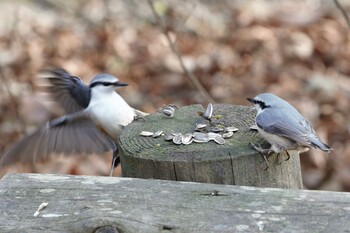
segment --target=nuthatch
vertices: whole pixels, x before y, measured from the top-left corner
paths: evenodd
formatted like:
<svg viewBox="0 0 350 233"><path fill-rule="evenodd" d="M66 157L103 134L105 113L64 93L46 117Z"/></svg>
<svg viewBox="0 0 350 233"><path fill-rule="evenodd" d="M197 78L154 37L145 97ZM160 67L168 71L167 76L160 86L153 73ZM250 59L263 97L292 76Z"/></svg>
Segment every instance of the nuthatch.
<svg viewBox="0 0 350 233"><path fill-rule="evenodd" d="M270 143L271 147L268 149L262 149L261 147L253 145L256 150L263 153L268 153L273 152L278 153L286 151L289 159L289 156L288 150L296 150L300 152L306 151L311 147L318 148L325 152L329 152L332 150L329 146L322 142L312 127L296 109L286 101L275 95L270 93L264 93L252 98L246 98L255 105L257 112L255 120L258 131L266 141Z"/></svg>
<svg viewBox="0 0 350 233"><path fill-rule="evenodd" d="M110 174L111 176L113 170L120 162L116 141L123 127L127 125L133 121L135 117L141 117L147 114L133 108L128 105L125 101L115 90L119 87L127 86L128 84L120 82L115 76L108 74L100 74L94 77L89 85L85 85L78 77L71 75L63 69L56 69L49 71L52 76L47 78L51 85L48 90L56 101L61 105L67 114L48 122L33 133L25 137L4 154L0 161L1 166L7 165L18 161L27 162L33 162L46 158L51 152L67 154L80 153L92 154L93 153L102 153L113 149L113 156Z"/></svg>

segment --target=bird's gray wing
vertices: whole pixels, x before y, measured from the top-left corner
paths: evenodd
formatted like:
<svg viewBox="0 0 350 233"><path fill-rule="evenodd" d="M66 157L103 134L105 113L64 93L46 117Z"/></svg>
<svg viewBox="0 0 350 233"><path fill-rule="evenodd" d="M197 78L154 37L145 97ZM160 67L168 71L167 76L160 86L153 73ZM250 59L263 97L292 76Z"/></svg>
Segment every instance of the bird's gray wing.
<svg viewBox="0 0 350 233"><path fill-rule="evenodd" d="M299 113L287 111L284 108L276 110L277 109L268 109L264 111L257 115L256 120L256 125L268 133L269 133L288 138L296 142L301 145L310 146L311 142L309 138L309 133L314 134L315 132L311 126Z"/></svg>
<svg viewBox="0 0 350 233"><path fill-rule="evenodd" d="M89 87L81 81L82 80L78 77L70 75L68 72L62 69L54 69L46 71L53 76L43 77L48 80L51 86L48 86L48 90L51 95L55 101L59 103L66 113L70 113L79 111L87 107L89 104L91 96L91 91Z"/></svg>
<svg viewBox="0 0 350 233"><path fill-rule="evenodd" d="M0 161L0 167L17 162L26 162L32 163L38 161L44 160L52 153L70 155L76 153L90 154L94 153L98 154L115 149L115 143L106 135L100 132L93 123L83 116L73 120L66 120L65 116L64 116L47 123L47 124L28 136L24 138L16 144L8 151L3 156Z"/></svg>

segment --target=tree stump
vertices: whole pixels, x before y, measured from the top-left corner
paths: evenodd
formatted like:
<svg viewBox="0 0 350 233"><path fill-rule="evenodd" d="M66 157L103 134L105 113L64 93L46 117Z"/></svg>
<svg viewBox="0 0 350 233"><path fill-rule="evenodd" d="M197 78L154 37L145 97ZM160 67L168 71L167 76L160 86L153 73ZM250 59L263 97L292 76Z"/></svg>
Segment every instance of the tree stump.
<svg viewBox="0 0 350 233"><path fill-rule="evenodd" d="M266 163L262 155L253 149L250 143L259 144L268 149L269 145L257 131L249 128L254 124L256 112L254 107L228 105L229 104L214 104L213 116L210 122L202 116L204 109L202 105L195 105L180 107L173 118L168 118L163 114L159 112L149 115L128 125L123 131L118 142L121 155L122 175L126 177L163 179L167 180L200 182L222 184L299 189L302 188L302 184L299 154L291 151L289 160L285 162L286 156L273 154L267 157L269 166L266 170ZM224 145L220 145L212 141L205 143L192 143L188 145L177 145L170 141L166 141L163 136L157 138L140 136L141 131L155 132L161 130L165 133L176 132L184 134L194 132L197 123L216 125L234 126L239 129L232 137L226 140Z"/></svg>

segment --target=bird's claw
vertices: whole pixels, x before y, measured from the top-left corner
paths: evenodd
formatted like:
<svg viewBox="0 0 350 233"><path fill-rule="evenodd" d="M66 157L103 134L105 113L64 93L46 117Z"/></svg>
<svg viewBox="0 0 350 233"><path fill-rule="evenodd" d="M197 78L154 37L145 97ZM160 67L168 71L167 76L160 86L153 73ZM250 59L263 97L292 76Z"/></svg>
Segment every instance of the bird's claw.
<svg viewBox="0 0 350 233"><path fill-rule="evenodd" d="M286 157L285 161L288 161L290 159L290 155L288 151L286 150L287 159Z"/></svg>
<svg viewBox="0 0 350 233"><path fill-rule="evenodd" d="M263 154L270 154L271 152L271 150L269 149L265 149L263 148L259 145L253 144L255 143L250 143L250 145L252 145L255 150Z"/></svg>
<svg viewBox="0 0 350 233"><path fill-rule="evenodd" d="M268 170L269 166L269 163L265 154L261 154L265 162L266 167L263 169L264 171Z"/></svg>
<svg viewBox="0 0 350 233"><path fill-rule="evenodd" d="M265 172L269 167L269 163L267 158L266 155L267 154L271 153L271 150L269 149L265 149L263 148L259 145L253 144L255 143L250 143L251 147L252 145L254 149L260 153L263 158L264 162L265 160L266 167L264 169Z"/></svg>
<svg viewBox="0 0 350 233"><path fill-rule="evenodd" d="M285 159L284 160L284 161L288 161L290 159L290 155L288 151L286 149L285 152L287 158ZM278 162L280 161L279 158L280 154L283 154L281 153L283 152L277 154L277 164L279 165L283 162Z"/></svg>

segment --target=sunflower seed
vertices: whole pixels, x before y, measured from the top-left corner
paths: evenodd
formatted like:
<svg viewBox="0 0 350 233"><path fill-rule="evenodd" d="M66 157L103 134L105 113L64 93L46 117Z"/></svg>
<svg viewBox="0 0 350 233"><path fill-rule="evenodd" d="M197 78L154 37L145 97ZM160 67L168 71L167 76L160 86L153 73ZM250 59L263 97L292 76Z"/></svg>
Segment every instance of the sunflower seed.
<svg viewBox="0 0 350 233"><path fill-rule="evenodd" d="M152 132L147 131L143 131L139 134L142 136L147 137L153 136L154 133Z"/></svg>
<svg viewBox="0 0 350 233"><path fill-rule="evenodd" d="M200 123L196 125L196 130L200 130L206 127L208 125L204 124L200 124Z"/></svg>
<svg viewBox="0 0 350 233"><path fill-rule="evenodd" d="M199 143L207 142L209 141L209 137L207 133L202 133L194 132L193 141Z"/></svg>
<svg viewBox="0 0 350 233"><path fill-rule="evenodd" d="M216 136L221 136L221 135L216 133L210 132L207 134L209 138L209 140L214 140Z"/></svg>
<svg viewBox="0 0 350 233"><path fill-rule="evenodd" d="M193 141L193 137L191 140L185 143L182 144L187 145L188 145L192 143Z"/></svg>
<svg viewBox="0 0 350 233"><path fill-rule="evenodd" d="M205 135L207 135L207 133L199 132L193 132L193 137Z"/></svg>
<svg viewBox="0 0 350 233"><path fill-rule="evenodd" d="M182 144L187 145L191 143L192 143L193 139L192 141L193 134L192 133L188 133L184 135L183 134L182 140Z"/></svg>
<svg viewBox="0 0 350 233"><path fill-rule="evenodd" d="M171 107L176 110L178 110L178 107L174 104L168 104L167 106Z"/></svg>
<svg viewBox="0 0 350 233"><path fill-rule="evenodd" d="M212 116L213 112L213 105L210 103L209 103L205 111L203 116L207 119L209 120Z"/></svg>
<svg viewBox="0 0 350 233"><path fill-rule="evenodd" d="M215 135L214 141L219 144L221 145L225 144L225 140L221 135L217 135L216 137Z"/></svg>
<svg viewBox="0 0 350 233"><path fill-rule="evenodd" d="M162 113L166 116L170 118L174 117L175 111L176 109L173 107L168 105L168 106L163 107L162 109Z"/></svg>
<svg viewBox="0 0 350 233"><path fill-rule="evenodd" d="M226 131L231 132L235 132L239 130L238 128L232 126L230 127L226 127Z"/></svg>
<svg viewBox="0 0 350 233"><path fill-rule="evenodd" d="M160 137L163 132L163 130L162 132L161 130L156 132L151 136L154 138Z"/></svg>
<svg viewBox="0 0 350 233"><path fill-rule="evenodd" d="M193 141L197 143L204 143L209 142L209 139L207 138L194 138Z"/></svg>
<svg viewBox="0 0 350 233"><path fill-rule="evenodd" d="M233 136L233 132L231 131L228 132L223 134L222 137L225 139L229 138Z"/></svg>
<svg viewBox="0 0 350 233"><path fill-rule="evenodd" d="M253 130L258 130L258 126L254 124L255 125L250 126L250 129Z"/></svg>
<svg viewBox="0 0 350 233"><path fill-rule="evenodd" d="M172 140L174 137L174 135L170 134L165 134L164 137L165 140L168 141Z"/></svg>
<svg viewBox="0 0 350 233"><path fill-rule="evenodd" d="M45 203L45 202L41 204L40 204L37 210L34 214L33 216L36 217L40 214L41 211L47 207L49 203Z"/></svg>
<svg viewBox="0 0 350 233"><path fill-rule="evenodd" d="M211 132L217 133L223 131L223 129L218 127L215 127L211 129L213 131Z"/></svg>
<svg viewBox="0 0 350 233"><path fill-rule="evenodd" d="M172 138L173 142L174 143L178 145L182 143L182 136L183 138L182 134L176 134L178 135L174 136L173 140Z"/></svg>

